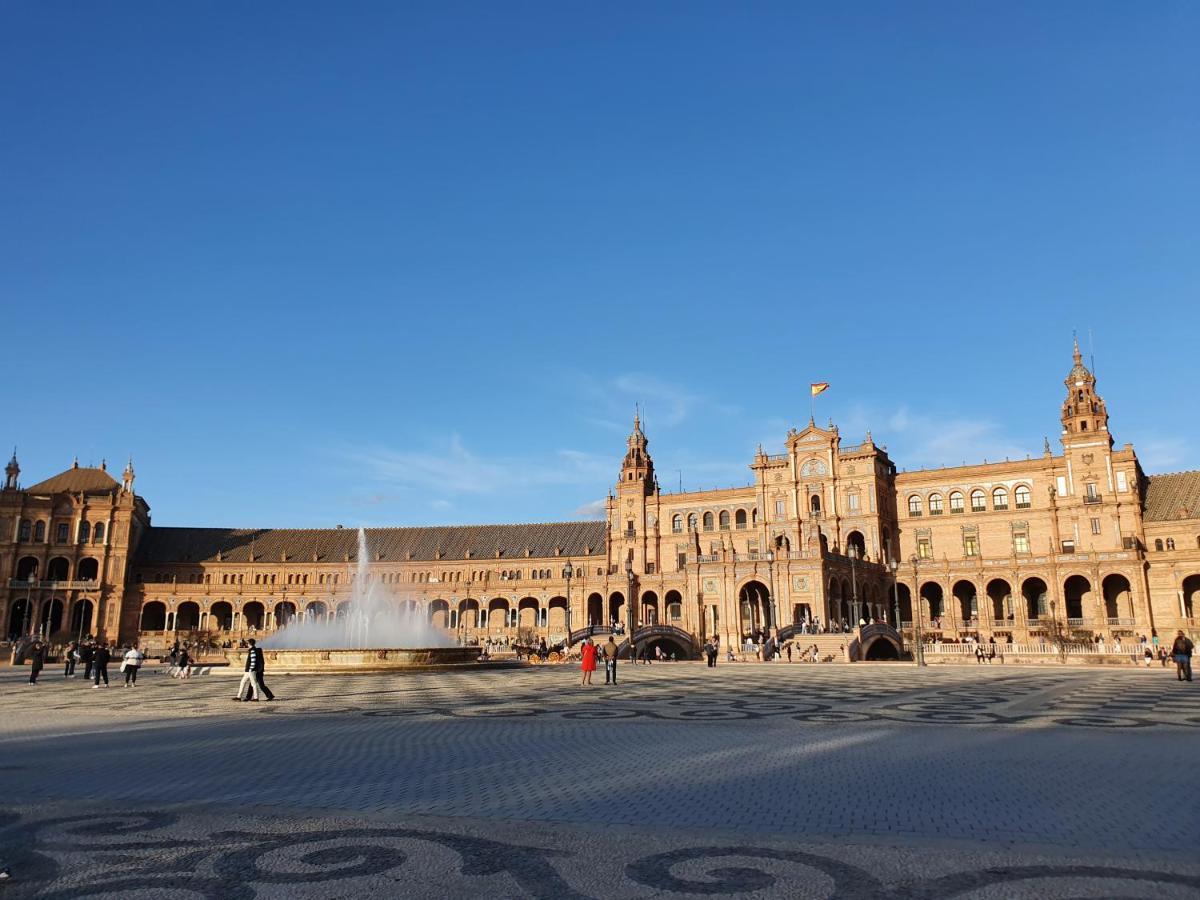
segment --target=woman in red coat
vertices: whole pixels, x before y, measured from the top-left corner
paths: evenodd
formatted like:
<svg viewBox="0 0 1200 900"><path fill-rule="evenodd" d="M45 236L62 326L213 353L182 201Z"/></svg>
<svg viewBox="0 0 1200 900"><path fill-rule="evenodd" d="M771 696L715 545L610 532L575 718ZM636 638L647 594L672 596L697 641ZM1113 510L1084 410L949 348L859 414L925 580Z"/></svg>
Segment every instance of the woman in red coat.
<svg viewBox="0 0 1200 900"><path fill-rule="evenodd" d="M582 677L581 686L586 685L591 685L592 674L596 668L596 664L597 648L590 638L586 638L581 648L581 655L582 661L581 665L582 673Z"/></svg>

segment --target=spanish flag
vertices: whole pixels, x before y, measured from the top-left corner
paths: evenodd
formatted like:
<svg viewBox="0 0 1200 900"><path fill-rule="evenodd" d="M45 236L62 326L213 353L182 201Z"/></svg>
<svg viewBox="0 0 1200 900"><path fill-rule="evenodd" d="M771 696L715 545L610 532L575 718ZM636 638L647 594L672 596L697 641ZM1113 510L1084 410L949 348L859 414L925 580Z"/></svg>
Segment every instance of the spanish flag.
<svg viewBox="0 0 1200 900"><path fill-rule="evenodd" d="M810 385L811 395L814 397L822 393L830 387L829 383L823 382L818 383L813 383Z"/></svg>

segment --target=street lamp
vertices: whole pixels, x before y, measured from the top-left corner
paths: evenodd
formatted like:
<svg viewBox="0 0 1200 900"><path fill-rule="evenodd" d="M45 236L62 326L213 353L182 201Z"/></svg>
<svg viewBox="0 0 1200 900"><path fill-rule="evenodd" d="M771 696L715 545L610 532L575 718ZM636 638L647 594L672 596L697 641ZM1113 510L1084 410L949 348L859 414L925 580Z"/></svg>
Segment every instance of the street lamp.
<svg viewBox="0 0 1200 900"><path fill-rule="evenodd" d="M571 609L570 586L571 580L575 573L572 562L569 559L562 572L562 574L566 582L566 622L567 636L565 645L568 651L571 643Z"/></svg>
<svg viewBox="0 0 1200 900"><path fill-rule="evenodd" d="M857 628L863 617L862 617L857 595L856 572L856 566L859 556L859 550L857 544L851 543L848 549L852 575L852 605L854 620L853 627Z"/></svg>
<svg viewBox="0 0 1200 900"><path fill-rule="evenodd" d="M777 603L775 593L773 577L773 564L775 557L774 551L769 549L766 553L766 557L768 562L769 574L768 599L769 603L771 620L770 626L774 629L776 640L778 640L779 628L778 623L779 619L777 609Z"/></svg>
<svg viewBox="0 0 1200 900"><path fill-rule="evenodd" d="M919 559L914 554L910 559L914 574L914 598L916 606L914 613L914 642L915 646L914 659L916 665L920 667L925 665L923 654L923 646L921 632L922 602L919 589L918 568Z"/></svg>
<svg viewBox="0 0 1200 900"><path fill-rule="evenodd" d="M634 611L637 601L635 583L635 577L632 559L626 558L625 569L628 585L628 600L627 623L629 638L631 660L636 660L636 646L634 638L635 616Z"/></svg>
<svg viewBox="0 0 1200 900"><path fill-rule="evenodd" d="M897 575L899 567L899 563L895 558L891 558L888 565L893 577L894 608L895 626L899 634L901 627L901 623L898 590L898 582Z"/></svg>

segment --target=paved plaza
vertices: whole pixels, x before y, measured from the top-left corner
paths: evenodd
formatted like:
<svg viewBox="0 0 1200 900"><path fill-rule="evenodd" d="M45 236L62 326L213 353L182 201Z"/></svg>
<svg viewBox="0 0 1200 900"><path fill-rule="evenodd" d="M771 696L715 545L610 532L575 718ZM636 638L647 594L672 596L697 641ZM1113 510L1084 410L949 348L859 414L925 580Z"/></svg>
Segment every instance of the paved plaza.
<svg viewBox="0 0 1200 900"><path fill-rule="evenodd" d="M682 663L622 668L619 687L579 688L576 668L558 667L383 676L269 676L277 703L233 704L234 678L219 674L182 682L146 670L137 689L95 689L47 669L38 687L26 687L22 670L0 670L1 854L15 873L1 897L649 897L1199 897L1200 692L1165 670L962 666L742 664L707 667Z"/></svg>

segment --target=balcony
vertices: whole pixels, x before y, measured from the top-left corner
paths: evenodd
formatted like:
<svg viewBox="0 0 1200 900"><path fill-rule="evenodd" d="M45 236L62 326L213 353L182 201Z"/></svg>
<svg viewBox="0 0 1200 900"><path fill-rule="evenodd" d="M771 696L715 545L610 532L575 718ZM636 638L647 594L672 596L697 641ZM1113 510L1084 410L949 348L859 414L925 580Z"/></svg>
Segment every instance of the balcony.
<svg viewBox="0 0 1200 900"><path fill-rule="evenodd" d="M1082 502L1086 505L1093 505L1102 503L1102 497L1099 495L1085 495Z"/></svg>
<svg viewBox="0 0 1200 900"><path fill-rule="evenodd" d="M1135 626L1135 619L1131 617L1109 617L1105 620L1109 626Z"/></svg>
<svg viewBox="0 0 1200 900"><path fill-rule="evenodd" d="M622 533L626 539L634 539L636 536L636 529L627 529Z"/></svg>
<svg viewBox="0 0 1200 900"><path fill-rule="evenodd" d="M99 588L99 582L94 580L80 581L56 580L34 580L24 581L13 578L8 581L9 588L32 589L68 590L93 590Z"/></svg>

